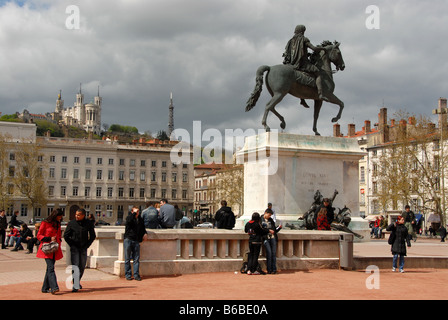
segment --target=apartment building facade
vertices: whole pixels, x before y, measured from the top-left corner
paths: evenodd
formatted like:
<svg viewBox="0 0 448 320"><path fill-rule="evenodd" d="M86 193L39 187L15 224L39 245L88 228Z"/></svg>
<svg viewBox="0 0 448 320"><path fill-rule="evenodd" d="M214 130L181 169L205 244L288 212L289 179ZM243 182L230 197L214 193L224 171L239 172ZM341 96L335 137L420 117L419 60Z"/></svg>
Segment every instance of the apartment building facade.
<svg viewBox="0 0 448 320"><path fill-rule="evenodd" d="M130 208L135 205L144 208L147 201L159 202L161 198L166 198L170 203L177 204L183 211L187 212L193 210L193 201L194 179L192 153L190 163L175 164L171 161L170 152L176 142L148 141L139 140L132 144L122 145L116 141L106 140L77 139L46 137L37 137L36 141L41 147L41 151L43 155L42 164L45 168L43 172L47 189L47 205L41 208L35 208L35 216L44 218L56 207L62 208L65 212L65 220L72 219L76 210L81 207L85 209L88 214L94 214L95 218L113 224L119 223L125 219ZM15 210L20 210L20 220L28 222L34 214L23 197L14 193L12 206L7 209L9 214ZM11 147L9 159L14 159L14 149ZM10 160L10 167L15 167L15 160Z"/></svg>

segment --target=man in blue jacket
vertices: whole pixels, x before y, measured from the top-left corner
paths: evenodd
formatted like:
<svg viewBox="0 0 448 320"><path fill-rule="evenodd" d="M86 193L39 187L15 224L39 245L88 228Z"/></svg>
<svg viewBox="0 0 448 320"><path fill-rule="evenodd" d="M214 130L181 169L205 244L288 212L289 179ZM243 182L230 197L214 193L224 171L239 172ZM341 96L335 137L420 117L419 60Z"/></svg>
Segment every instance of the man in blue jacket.
<svg viewBox="0 0 448 320"><path fill-rule="evenodd" d="M161 199L160 204L161 205L160 210L159 218L161 227L164 228L173 228L176 224L175 214L176 216L176 210L173 205L169 204L167 199Z"/></svg>

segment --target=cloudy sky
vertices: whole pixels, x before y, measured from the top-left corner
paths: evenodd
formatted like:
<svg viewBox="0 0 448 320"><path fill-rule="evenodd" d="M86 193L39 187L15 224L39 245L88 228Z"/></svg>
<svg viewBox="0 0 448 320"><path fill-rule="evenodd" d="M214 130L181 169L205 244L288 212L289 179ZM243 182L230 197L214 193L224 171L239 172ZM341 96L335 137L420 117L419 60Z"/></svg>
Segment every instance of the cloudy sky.
<svg viewBox="0 0 448 320"><path fill-rule="evenodd" d="M60 89L66 106L72 106L81 83L86 102L92 101L99 85L103 103L102 123L136 126L140 132L167 130L170 91L174 93L175 127L192 130L193 121L201 121L202 131L208 128L227 129L260 129L263 110L270 97L265 88L255 109L245 113L245 104L254 87L256 70L259 66L282 64L284 48L298 23L307 26L306 36L316 45L325 40L338 40L347 68L335 74L336 94L346 105L339 123L343 133L347 133L347 125L354 122L359 130L366 119L377 123L379 109L384 105L391 115L399 110L430 116L440 97L448 97L448 63L446 31L448 27L448 2L444 0L421 1L411 0L336 0L78 0L50 0L8 1L0 0L0 113L9 114L26 109L33 113L52 112ZM276 109L287 119L286 133L312 134L312 109L304 109L295 98L288 96ZM338 107L324 102L318 127L322 135L332 135L331 118L336 115ZM70 9L74 4L80 11L79 29L67 28L75 22ZM273 129L281 127L278 119L270 113L268 123ZM373 3L380 10L372 21L372 12L366 14L366 8ZM378 29L367 29L365 20L377 23Z"/></svg>

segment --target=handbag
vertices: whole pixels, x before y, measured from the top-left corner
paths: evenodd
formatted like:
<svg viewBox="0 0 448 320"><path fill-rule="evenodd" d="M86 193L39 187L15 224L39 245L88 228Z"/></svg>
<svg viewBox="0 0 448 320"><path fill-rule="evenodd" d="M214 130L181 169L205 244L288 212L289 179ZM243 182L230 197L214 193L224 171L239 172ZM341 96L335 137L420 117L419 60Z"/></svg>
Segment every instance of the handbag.
<svg viewBox="0 0 448 320"><path fill-rule="evenodd" d="M47 243L43 243L42 247L41 248L42 252L47 255L50 254L54 253L59 249L59 245L57 242L53 241L54 242Z"/></svg>
<svg viewBox="0 0 448 320"><path fill-rule="evenodd" d="M388 240L388 244L392 245L394 243L396 236L396 235L395 231L392 231L390 235Z"/></svg>

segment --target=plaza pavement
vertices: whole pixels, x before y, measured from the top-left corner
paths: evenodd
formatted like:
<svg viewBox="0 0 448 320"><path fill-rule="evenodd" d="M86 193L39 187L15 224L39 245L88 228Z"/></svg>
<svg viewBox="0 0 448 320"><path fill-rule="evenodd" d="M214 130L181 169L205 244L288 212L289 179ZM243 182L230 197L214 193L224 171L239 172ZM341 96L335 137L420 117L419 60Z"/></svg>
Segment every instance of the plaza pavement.
<svg viewBox="0 0 448 320"><path fill-rule="evenodd" d="M12 252L8 249L0 250L0 300L178 300L178 302L193 301L249 301L296 300L319 300L323 299L338 300L442 300L448 299L448 268L405 268L405 273L391 272L392 259L390 247L385 240L371 240L373 241L354 244L354 257L390 257L390 267L384 268L375 273L367 273L366 270L316 269L303 271L281 270L277 275L245 275L236 270L232 272L189 274L170 276L147 277L140 281L129 281L113 275L111 269L97 270L87 268L82 281L83 289L73 294L66 284L70 271L66 271L65 259L55 263L60 292L55 295L41 293L41 287L45 271L45 261L35 257L35 253L27 255L24 251ZM441 243L440 239L419 238L408 250L408 259L415 257L430 257L448 258L448 243ZM379 287L370 288L374 284Z"/></svg>

